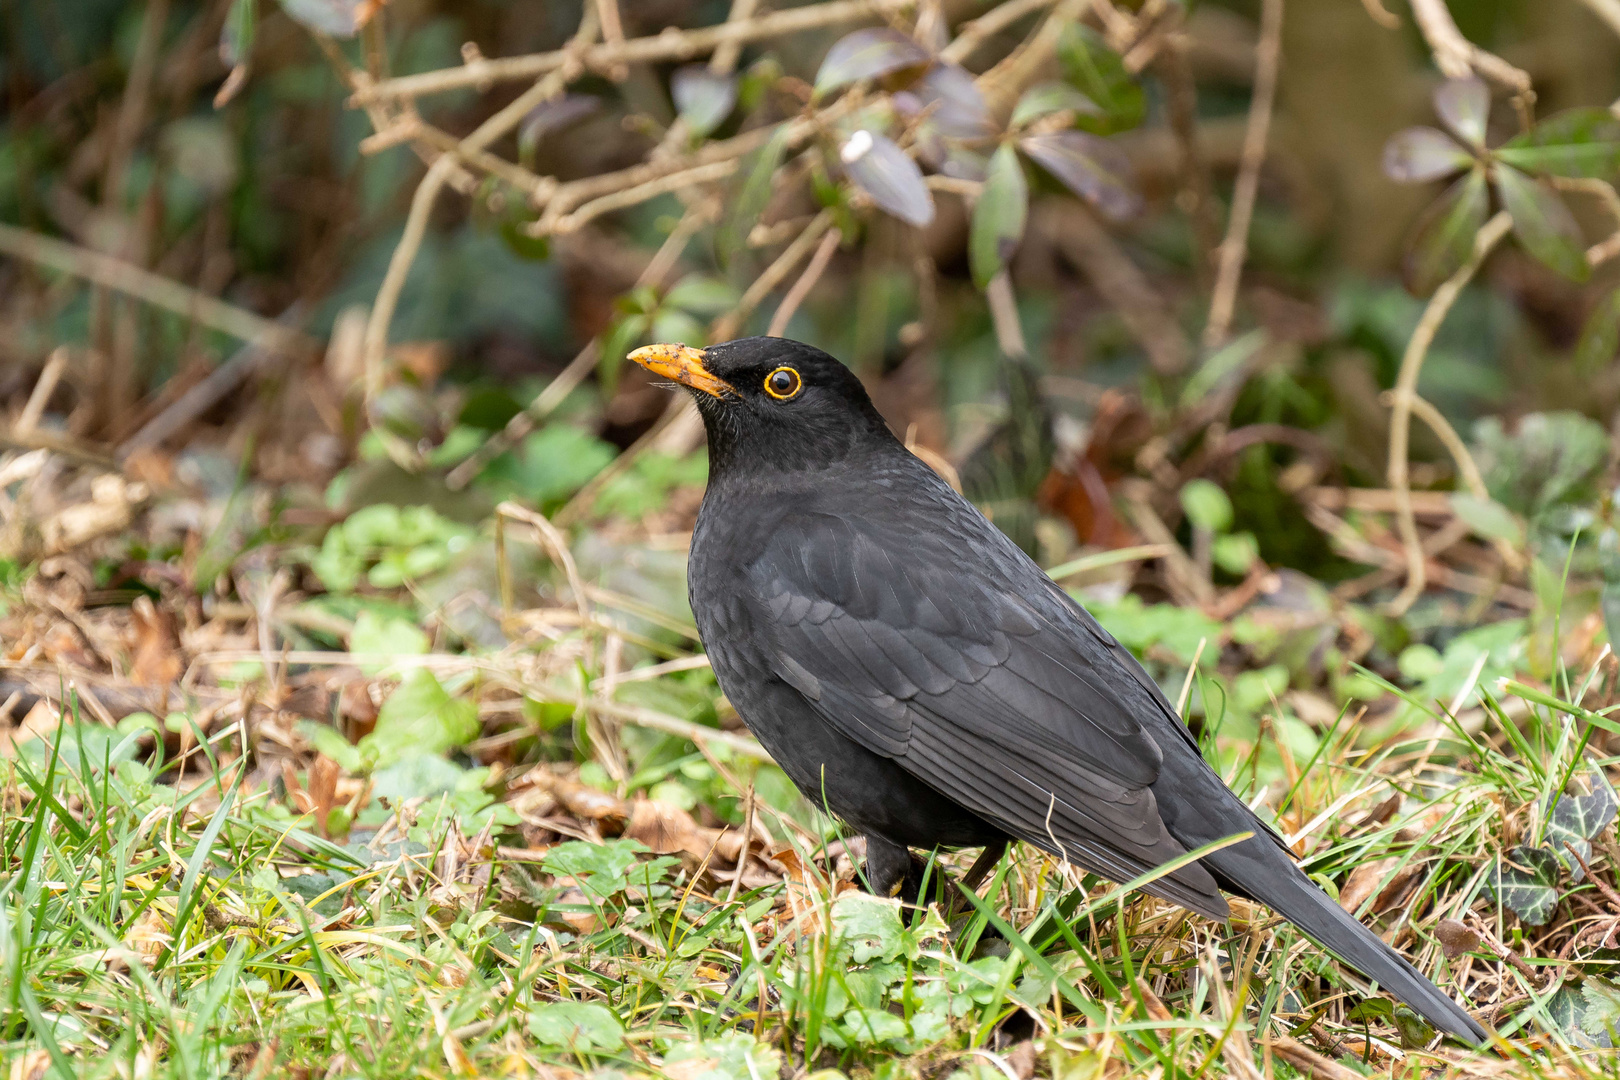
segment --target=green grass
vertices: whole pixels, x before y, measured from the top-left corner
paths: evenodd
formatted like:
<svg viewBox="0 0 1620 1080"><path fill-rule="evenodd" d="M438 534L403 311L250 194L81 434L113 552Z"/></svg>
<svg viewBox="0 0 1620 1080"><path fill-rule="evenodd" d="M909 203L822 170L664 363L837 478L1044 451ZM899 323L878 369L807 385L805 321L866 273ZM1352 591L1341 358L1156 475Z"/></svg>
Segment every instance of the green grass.
<svg viewBox="0 0 1620 1080"><path fill-rule="evenodd" d="M1292 1067L1267 1044L1287 1038L1387 1071L1406 1038L1405 1069L1466 1059L1459 1049L1422 1054L1423 1030L1265 911L1237 902L1231 927L1216 926L1017 849L955 919L848 891L830 901L816 837L757 799L758 815L799 850L774 862L776 883L734 890L705 871L717 861L688 853L652 857L630 839L560 842L537 863L501 855L502 818L451 798L406 800L345 843L320 836L313 815L292 813L284 789L247 770L235 724L195 748L181 783L155 773L144 728L117 734L77 716L52 739L27 743L0 770L0 1055L24 1076L521 1075L559 1069L753 1080L830 1068L857 1075L1004 1075L1008 1066L1054 1077L1153 1076L1289 1075ZM1311 824L1303 864L1319 881L1341 889L1364 867L1377 871L1364 906L1419 966L1468 999L1509 1038L1499 1046L1524 1074L1608 1075L1616 1065L1573 1048L1614 1018L1615 911L1594 881L1556 881L1558 911L1545 928L1528 928L1497 903L1489 886L1501 851L1537 840L1549 794L1562 789L1614 722L1563 697L1507 683L1476 734L1458 728L1358 749L1347 721L1325 736L1314 760L1283 762L1266 791L1285 829ZM1470 913L1477 943L1447 960L1435 924ZM1608 842L1600 837L1588 863L1606 885L1613 881ZM1393 790L1406 796L1400 810L1380 823L1361 820ZM1223 746L1241 790L1257 754ZM618 831L613 818L575 818L583 833ZM1524 968L1500 961L1498 949L1513 949Z"/></svg>

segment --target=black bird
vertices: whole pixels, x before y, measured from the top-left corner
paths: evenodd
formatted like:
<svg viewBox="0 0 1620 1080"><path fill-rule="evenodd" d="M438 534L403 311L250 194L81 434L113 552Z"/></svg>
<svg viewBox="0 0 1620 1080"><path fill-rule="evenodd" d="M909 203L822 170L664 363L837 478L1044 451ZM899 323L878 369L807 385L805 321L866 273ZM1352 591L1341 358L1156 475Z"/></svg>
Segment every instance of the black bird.
<svg viewBox="0 0 1620 1080"><path fill-rule="evenodd" d="M1488 1035L1465 1011L1303 875L1284 844L1218 777L1157 685L1122 646L982 515L894 437L852 372L824 352L786 339L755 337L709 347L653 345L629 358L691 390L706 426L711 474L691 545L690 603L720 685L754 734L806 796L866 835L868 881L880 894L898 894L912 872L910 848L985 846L997 854L1009 839L1021 840L1115 882L1131 880L1200 846L1252 830L1253 836L1153 881L1145 890L1215 920L1230 917L1223 890L1269 905L1330 952L1404 1001L1440 1030L1479 1045Z"/></svg>

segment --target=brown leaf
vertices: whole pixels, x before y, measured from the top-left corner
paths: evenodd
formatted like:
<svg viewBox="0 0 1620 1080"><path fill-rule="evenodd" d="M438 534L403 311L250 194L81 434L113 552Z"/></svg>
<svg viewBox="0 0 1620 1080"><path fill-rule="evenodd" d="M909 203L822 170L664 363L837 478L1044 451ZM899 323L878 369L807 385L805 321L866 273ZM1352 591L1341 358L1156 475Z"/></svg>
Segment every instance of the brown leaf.
<svg viewBox="0 0 1620 1080"><path fill-rule="evenodd" d="M132 680L143 686L166 687L179 679L184 669L177 626L172 613L157 607L149 597L143 595L136 598L131 607L131 632L134 638L133 657L130 673Z"/></svg>
<svg viewBox="0 0 1620 1080"><path fill-rule="evenodd" d="M704 852L695 849L699 828L688 812L672 804L644 799L634 802L627 827L623 835L643 843L653 854L668 854L680 851L688 851L700 857Z"/></svg>
<svg viewBox="0 0 1620 1080"><path fill-rule="evenodd" d="M1362 864L1353 870L1339 894L1339 902L1342 909L1352 914L1357 913L1364 903L1384 882L1385 878L1399 861L1393 857Z"/></svg>
<svg viewBox="0 0 1620 1080"><path fill-rule="evenodd" d="M1436 936L1440 940L1445 956L1449 959L1454 959L1458 956L1472 951L1477 948L1481 940L1480 935L1458 920L1447 918L1439 921L1436 927Z"/></svg>

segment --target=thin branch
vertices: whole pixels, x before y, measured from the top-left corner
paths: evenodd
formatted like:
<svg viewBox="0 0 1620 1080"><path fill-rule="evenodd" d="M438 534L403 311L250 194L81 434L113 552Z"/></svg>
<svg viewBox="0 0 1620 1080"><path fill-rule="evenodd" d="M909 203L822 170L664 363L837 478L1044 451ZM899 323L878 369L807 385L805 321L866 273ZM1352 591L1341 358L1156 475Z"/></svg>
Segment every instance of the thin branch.
<svg viewBox="0 0 1620 1080"><path fill-rule="evenodd" d="M1258 190L1259 174L1265 157L1280 62L1283 0L1263 0L1260 38L1256 54L1256 76L1238 176L1234 189L1232 206L1226 234L1220 248L1217 275L1202 341L1206 348L1214 348L1224 342L1230 329L1242 267L1247 254L1248 234Z"/></svg>
<svg viewBox="0 0 1620 1080"><path fill-rule="evenodd" d="M765 336L782 337L794 314L821 277L842 239L842 231L833 227L825 234L805 270L786 295L774 314Z"/></svg>
<svg viewBox="0 0 1620 1080"><path fill-rule="evenodd" d="M0 222L0 253L74 276L172 312L243 341L288 347L308 340L304 336L273 321L112 256Z"/></svg>
<svg viewBox="0 0 1620 1080"><path fill-rule="evenodd" d="M1003 269L992 277L986 288L986 294L992 318L993 329L1000 349L1004 356L1013 359L1026 359L1028 352L1009 272Z"/></svg>
<svg viewBox="0 0 1620 1080"><path fill-rule="evenodd" d="M402 238L394 251L370 314L363 349L365 399L369 413L386 381L385 356L389 326L405 282L426 231L433 204L452 171L459 167L459 150L481 151L516 126L533 108L561 94L576 72L574 65L558 67L481 124L459 144L458 153L445 153L432 165L414 193ZM417 450L379 423L372 426L392 459L402 467L413 471L419 464ZM570 55L586 45L596 32L594 9L588 7L574 38Z"/></svg>
<svg viewBox="0 0 1620 1080"><path fill-rule="evenodd" d="M733 338L759 304L787 278L802 260L810 255L820 237L832 224L831 210L822 210L809 223L800 234L746 290L734 309L716 320L710 335L711 340L724 341Z"/></svg>
<svg viewBox="0 0 1620 1080"><path fill-rule="evenodd" d="M1024 16L1051 5L1056 0L1007 0L976 19L963 23L958 29L957 35L940 53L941 58L950 62L960 64L967 60L980 45Z"/></svg>
<svg viewBox="0 0 1620 1080"><path fill-rule="evenodd" d="M515 445L549 416L597 366L601 340L599 336L587 343L561 373L554 379L499 431L446 475L446 484L452 490L460 490L494 459ZM690 238L713 218L713 214L707 210L693 209L684 216L637 280L635 287L657 286L680 256Z"/></svg>
<svg viewBox="0 0 1620 1080"><path fill-rule="evenodd" d="M1389 605L1390 614L1398 616L1407 611L1426 586L1426 562L1413 511L1408 459L1411 415L1422 366L1434 337L1460 292L1472 278L1492 250L1512 228L1512 219L1504 210L1493 217L1477 232L1471 257L1434 293L1407 345L1394 391L1388 457L1388 482L1395 495L1397 525L1406 554L1407 580L1402 590Z"/></svg>
<svg viewBox="0 0 1620 1080"><path fill-rule="evenodd" d="M1580 178L1552 177L1549 181L1559 190L1577 192L1595 197L1601 201L1615 225L1615 230L1610 236L1587 248L1586 255L1589 263L1596 266L1620 254L1620 195L1611 183L1595 178Z"/></svg>
<svg viewBox="0 0 1620 1080"><path fill-rule="evenodd" d="M690 30L629 39L618 45L599 45L586 49L577 57L588 69L601 70L615 64L687 60L712 51L727 42L743 43L866 19L910 7L914 0L836 0L830 3L788 9L745 20ZM482 59L463 66L391 79L358 89L351 100L357 105L384 100L413 97L540 76L568 64L575 54L567 48L544 53L494 60Z"/></svg>
<svg viewBox="0 0 1620 1080"><path fill-rule="evenodd" d="M1029 39L975 80L992 114L1005 114L1022 91L1044 68L1055 54L1063 28L1071 22L1078 21L1090 6L1092 0L1060 0Z"/></svg>
<svg viewBox="0 0 1620 1080"><path fill-rule="evenodd" d="M551 222L549 231L555 235L573 232L601 215L640 204L660 195L705 183L721 180L735 172L739 166L736 159L709 163L657 178L635 186L601 196L582 205L571 213L558 216Z"/></svg>
<svg viewBox="0 0 1620 1080"><path fill-rule="evenodd" d="M1527 73L1495 55L1476 46L1462 35L1443 0L1409 0L1412 13L1440 71L1448 78L1459 79L1476 73L1513 91L1522 98L1533 100L1531 79Z"/></svg>
<svg viewBox="0 0 1620 1080"><path fill-rule="evenodd" d="M733 37L719 43L711 57L709 67L712 73L727 76L733 72L740 57L743 40L738 37ZM758 0L733 0L726 21L727 25L741 24L752 18L758 5Z"/></svg>
<svg viewBox="0 0 1620 1080"><path fill-rule="evenodd" d="M617 0L595 0L603 42L605 46L622 48L625 38ZM628 77L628 65L621 60L608 68L608 77L615 82L621 82Z"/></svg>

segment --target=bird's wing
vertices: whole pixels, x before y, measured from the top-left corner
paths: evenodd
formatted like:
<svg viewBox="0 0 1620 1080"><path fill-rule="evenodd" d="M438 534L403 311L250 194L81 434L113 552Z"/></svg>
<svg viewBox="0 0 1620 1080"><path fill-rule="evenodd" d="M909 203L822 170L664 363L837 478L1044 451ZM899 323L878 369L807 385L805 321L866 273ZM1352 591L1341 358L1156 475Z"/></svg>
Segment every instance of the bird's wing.
<svg viewBox="0 0 1620 1080"><path fill-rule="evenodd" d="M766 628L774 673L801 693L831 725L1011 834L1115 880L1128 880L1185 852L1164 827L1150 786L1160 773L1162 749L1137 718L1159 706L1098 638L1085 638L1082 624L1054 622L1051 603L1032 603L997 573L997 550L980 550L980 537L886 535L880 525L825 513L787 514L746 572L758 623ZM1190 908L1223 918L1226 910L1212 877L1191 865L1153 889Z"/></svg>

